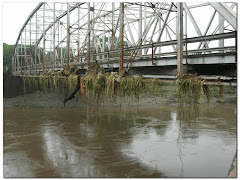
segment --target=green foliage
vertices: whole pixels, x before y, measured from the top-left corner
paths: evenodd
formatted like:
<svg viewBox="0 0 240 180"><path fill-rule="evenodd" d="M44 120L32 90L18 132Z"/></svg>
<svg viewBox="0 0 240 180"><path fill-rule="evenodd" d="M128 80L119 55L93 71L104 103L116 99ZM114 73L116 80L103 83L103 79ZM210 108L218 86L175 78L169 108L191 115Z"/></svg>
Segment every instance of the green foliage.
<svg viewBox="0 0 240 180"><path fill-rule="evenodd" d="M3 43L3 72L6 73L8 69L9 71L11 68L12 60L12 56L14 48L14 45L9 45L5 43Z"/></svg>

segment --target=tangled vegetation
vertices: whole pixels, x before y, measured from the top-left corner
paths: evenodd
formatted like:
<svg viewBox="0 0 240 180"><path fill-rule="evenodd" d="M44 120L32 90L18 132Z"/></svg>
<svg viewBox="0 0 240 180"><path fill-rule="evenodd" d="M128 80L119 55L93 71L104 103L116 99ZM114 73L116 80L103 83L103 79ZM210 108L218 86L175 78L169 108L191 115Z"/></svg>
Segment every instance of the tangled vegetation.
<svg viewBox="0 0 240 180"><path fill-rule="evenodd" d="M203 84L204 84L204 80L202 80L195 75L191 74L183 74L183 75L179 77L177 85L178 85L178 103L181 104L185 103L194 105L195 106L196 106L201 102L203 101L204 94L208 92L206 91L204 91Z"/></svg>
<svg viewBox="0 0 240 180"><path fill-rule="evenodd" d="M120 77L119 73L117 72L105 72L103 68L102 68L97 64L93 64L95 65L90 66L86 73L86 74L83 79L84 79L84 84L85 90L88 96L93 98L94 102L98 104L98 103L102 102L102 98L107 96L110 100L116 97L120 97L122 99L126 98L128 100L132 99L138 101L139 99L139 95L144 92L147 88L151 88L155 82L151 80L147 81L143 81L143 77L139 76L132 77L125 73L123 77ZM153 91L155 91L156 87L155 85Z"/></svg>
<svg viewBox="0 0 240 180"><path fill-rule="evenodd" d="M180 117L184 115L184 106L188 106L188 110L189 116L192 109L194 108L195 113L198 113L198 107L199 103L203 101L204 95L207 94L206 96L209 97L208 91L204 91L204 80L202 80L195 75L191 74L184 74L178 78L178 84L177 82L178 90L178 105L180 112Z"/></svg>
<svg viewBox="0 0 240 180"><path fill-rule="evenodd" d="M145 79L141 76L131 76L125 73L121 78L118 72L105 72L105 70L96 63L93 63L86 71L85 75L79 77L77 66L72 66L68 71L64 70L57 72L47 72L39 76L23 77L24 87L24 93L29 90L33 91L36 90L49 91L61 93L68 95L71 94L70 98L64 100L64 103L78 95L80 93L84 103L89 104L92 102L98 106L107 99L112 100L119 96L120 101L124 100L131 101L129 100L139 101L140 95L145 94L155 96L164 95L161 91L161 83L156 79ZM177 81L177 86L178 104L180 108L187 105L193 107L197 110L198 105L206 99L208 103L210 100L216 90L204 84L205 81L192 74L183 74ZM224 91L223 86L219 86L219 97L223 99Z"/></svg>
<svg viewBox="0 0 240 180"><path fill-rule="evenodd" d="M80 92L84 103L87 96L88 104L90 99L92 99L94 104L100 105L104 98L108 98L111 100L119 96L121 99L134 100L139 100L140 93L148 93L154 95L158 93L160 88L159 84L156 79L151 79L145 80L140 76L135 76L133 77L126 74L122 77L120 77L118 72L105 72L105 70L96 63L93 63L87 70L84 76L82 76L80 82L78 80L79 75L78 75L76 66L72 66L69 71L64 70L57 72L47 72L42 75L38 76L27 77L23 77L24 87L24 93L26 93L26 88L36 90L48 91L64 93L67 91L67 93L72 92L78 84L80 83Z"/></svg>

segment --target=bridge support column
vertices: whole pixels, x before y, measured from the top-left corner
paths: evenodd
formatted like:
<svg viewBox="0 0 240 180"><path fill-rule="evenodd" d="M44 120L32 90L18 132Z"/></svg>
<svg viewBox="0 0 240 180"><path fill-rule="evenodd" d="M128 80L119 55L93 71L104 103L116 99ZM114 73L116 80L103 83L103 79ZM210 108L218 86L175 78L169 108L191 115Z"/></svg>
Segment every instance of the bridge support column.
<svg viewBox="0 0 240 180"><path fill-rule="evenodd" d="M61 50L60 55L61 59L60 57L61 61L61 66L63 66L63 61L64 63L63 58L63 43L61 43ZM63 36L62 30L63 24L64 23L60 22L61 28L61 40Z"/></svg>
<svg viewBox="0 0 240 180"><path fill-rule="evenodd" d="M113 1L112 6L112 39L111 46L112 46L111 48L113 51L114 47L114 35L115 21L115 4Z"/></svg>
<svg viewBox="0 0 240 180"><path fill-rule="evenodd" d="M37 21L38 21L37 16L37 11L35 15L36 17L36 18L35 22L36 20L35 25L36 26L35 33L35 46L34 59L35 73L36 76L37 74L37 40L38 42L37 34L38 36L37 32L38 34L37 28L38 30L38 26Z"/></svg>
<svg viewBox="0 0 240 180"><path fill-rule="evenodd" d="M53 71L55 71L55 61L56 57L55 42L56 29L55 16L55 3L54 1L53 10L53 23L54 21L53 30Z"/></svg>
<svg viewBox="0 0 240 180"><path fill-rule="evenodd" d="M177 75L178 77L183 74L183 61L182 63L183 55L183 3L179 3L178 1L177 6L177 28L178 26L176 34L177 36Z"/></svg>
<svg viewBox="0 0 240 180"><path fill-rule="evenodd" d="M144 2L144 27L143 28L145 32L147 22L146 19L147 14L146 7L146 2ZM144 54L147 54L147 50L146 47L144 50ZM143 43L145 46L146 42L146 38L144 38L144 43Z"/></svg>
<svg viewBox="0 0 240 180"><path fill-rule="evenodd" d="M23 51L22 42L23 44L22 39L23 35L21 31L21 59L20 66L21 70L20 73L22 76L22 72L23 58Z"/></svg>
<svg viewBox="0 0 240 180"><path fill-rule="evenodd" d="M58 30L58 34L57 32L58 36L58 41L57 39L58 44L56 52L57 54L57 68L59 68L60 55L59 54L59 44L60 40L59 42L60 36L60 21L58 20L57 28Z"/></svg>
<svg viewBox="0 0 240 180"><path fill-rule="evenodd" d="M103 29L102 42L102 52L106 51L105 50L105 15L103 18L103 23L104 21L103 25ZM102 55L102 60L104 60L104 55Z"/></svg>
<svg viewBox="0 0 240 180"><path fill-rule="evenodd" d="M80 6L78 6L78 27L77 42L77 61L79 64L80 56Z"/></svg>
<svg viewBox="0 0 240 180"><path fill-rule="evenodd" d="M94 12L95 4L93 1L92 6L90 9L90 10L92 13L91 19L91 23L92 37L92 62L94 62L96 58L95 57L94 55L95 51L96 47L95 49L96 40L94 28Z"/></svg>
<svg viewBox="0 0 240 180"><path fill-rule="evenodd" d="M139 11L139 16L138 31L138 39L140 43L142 36L142 2L140 2ZM140 48L139 53L140 56L142 54L142 50Z"/></svg>
<svg viewBox="0 0 240 180"><path fill-rule="evenodd" d="M124 32L124 3L120 3L120 46L119 50L120 48L119 64L119 72L122 77L123 73L122 75L123 72L123 67L124 51L124 40L123 42L124 38L123 40Z"/></svg>
<svg viewBox="0 0 240 180"><path fill-rule="evenodd" d="M224 23L221 22L225 20L224 19L221 15L222 14L218 14L218 18L219 28L219 34L224 33ZM219 40L219 47L224 47L224 39L220 39L222 40ZM221 50L220 52L222 52Z"/></svg>
<svg viewBox="0 0 240 180"><path fill-rule="evenodd" d="M69 6L69 1L67 4L67 69L69 69L70 54L70 21Z"/></svg>
<svg viewBox="0 0 240 180"><path fill-rule="evenodd" d="M87 49L87 64L89 68L90 65L90 33L91 35L90 26L90 2L88 2L88 38L87 42L88 40Z"/></svg>
<svg viewBox="0 0 240 180"><path fill-rule="evenodd" d="M32 55L32 50L31 37L31 33L32 35L31 30L31 17L30 19L30 23L29 28L30 26L29 31L30 42L29 45L30 43L29 48L30 49L29 52L30 52L29 57L29 75L31 75L31 65L32 57L31 59Z"/></svg>
<svg viewBox="0 0 240 180"><path fill-rule="evenodd" d="M25 27L24 32L25 30L25 34L24 38L25 36L24 49L24 55L25 53L24 58L25 56L24 61L24 65L25 67L24 68L24 72L26 76L27 72L27 53L26 46L27 40L26 42L27 38L26 31L27 33L26 28L28 27Z"/></svg>
<svg viewBox="0 0 240 180"><path fill-rule="evenodd" d="M43 5L43 74L45 71L45 39L46 41L45 36L45 2Z"/></svg>
<svg viewBox="0 0 240 180"><path fill-rule="evenodd" d="M161 34L160 28L161 30L161 18L159 18L159 24L158 22L159 28L159 35L160 37L159 42L161 42L161 36L160 32ZM159 46L158 51L159 55L161 52L161 47ZM162 17L162 14L159 15ZM167 27L166 28L167 30Z"/></svg>

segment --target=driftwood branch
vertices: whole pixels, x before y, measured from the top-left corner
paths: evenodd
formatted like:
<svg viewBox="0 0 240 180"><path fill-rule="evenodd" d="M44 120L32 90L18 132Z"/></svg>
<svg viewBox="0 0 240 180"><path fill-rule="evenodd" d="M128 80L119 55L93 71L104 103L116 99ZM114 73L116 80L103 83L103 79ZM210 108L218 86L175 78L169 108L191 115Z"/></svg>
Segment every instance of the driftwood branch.
<svg viewBox="0 0 240 180"><path fill-rule="evenodd" d="M65 98L63 102L64 104L65 107L65 103L70 100L74 98L75 98L75 94L79 91L80 87L80 76L78 76L78 82L74 90L72 91L74 92L72 92Z"/></svg>

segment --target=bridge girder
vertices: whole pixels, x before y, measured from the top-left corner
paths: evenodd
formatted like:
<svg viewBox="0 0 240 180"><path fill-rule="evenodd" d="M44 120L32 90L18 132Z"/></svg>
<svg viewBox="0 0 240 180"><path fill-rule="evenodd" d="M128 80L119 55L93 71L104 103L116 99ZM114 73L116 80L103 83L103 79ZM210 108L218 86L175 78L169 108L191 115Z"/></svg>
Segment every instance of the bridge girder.
<svg viewBox="0 0 240 180"><path fill-rule="evenodd" d="M237 30L237 19L236 14L226 3L220 2L219 3L215 2L210 2L211 6L225 19L226 19L227 22L236 30Z"/></svg>
<svg viewBox="0 0 240 180"><path fill-rule="evenodd" d="M107 62L116 59L113 55L119 52L120 33L119 12L119 3L90 3L88 8L88 3L66 3L62 2L60 3L39 3L29 16L23 25L20 31L16 42L12 60L12 72L16 75L27 73L38 74L37 69L47 67L46 71L58 69L59 66L64 67L68 64L86 64L87 55L93 61L94 58L99 61L103 61ZM137 56L133 56L132 61L140 56L140 58L152 54L152 58L157 54L155 49L159 49L158 54L170 52L169 47L173 46L174 51L177 40L176 23L176 13L178 9L175 3L168 2L168 3L159 2L153 3L130 3L124 3L124 47L124 51L130 55L137 49ZM220 53L229 52L228 45L220 47L216 40L222 41L228 38L234 39L236 36L227 32L236 30L236 14L234 8L235 3L206 3L198 4L184 3L184 9L190 20L191 26L186 25L188 19L187 17L181 22L185 24L183 31L185 36L187 33L188 39L184 38L180 44L190 52L195 50L199 52L210 53L212 49L219 48ZM227 30L221 21L221 30L222 34L214 36L217 32L218 24L213 32L210 31L214 18L216 11L231 25L233 29ZM209 12L207 28L204 30L199 19L202 17L196 17L196 11L200 8L208 8ZM195 47L194 45L186 47L190 43L199 45ZM191 27L195 28L197 35L192 31ZM216 38L208 38L211 34ZM235 40L230 46L235 46ZM162 38L166 35L166 41ZM201 47L202 42L205 46ZM152 49L155 50L147 52Z"/></svg>

